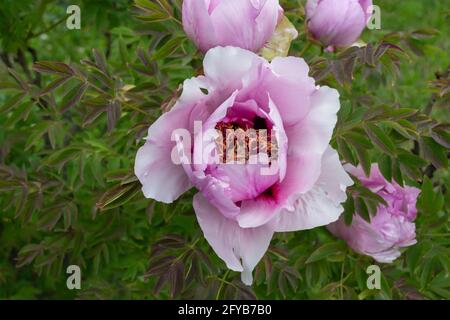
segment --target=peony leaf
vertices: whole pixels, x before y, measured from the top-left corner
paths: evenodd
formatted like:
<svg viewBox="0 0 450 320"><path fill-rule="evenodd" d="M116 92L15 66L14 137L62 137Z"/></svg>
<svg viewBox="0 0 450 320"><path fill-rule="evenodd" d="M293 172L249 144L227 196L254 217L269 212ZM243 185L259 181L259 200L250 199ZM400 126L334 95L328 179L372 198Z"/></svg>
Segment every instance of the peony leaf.
<svg viewBox="0 0 450 320"><path fill-rule="evenodd" d="M309 257L306 261L305 263L307 264L319 261L333 256L340 255L342 252L342 245L338 242L334 242L332 243L328 243L323 245L315 250Z"/></svg>
<svg viewBox="0 0 450 320"><path fill-rule="evenodd" d="M377 126L373 124L368 123L363 126L363 127L370 138L378 148L392 156L396 156L396 149L395 145L390 138L386 135L382 129Z"/></svg>

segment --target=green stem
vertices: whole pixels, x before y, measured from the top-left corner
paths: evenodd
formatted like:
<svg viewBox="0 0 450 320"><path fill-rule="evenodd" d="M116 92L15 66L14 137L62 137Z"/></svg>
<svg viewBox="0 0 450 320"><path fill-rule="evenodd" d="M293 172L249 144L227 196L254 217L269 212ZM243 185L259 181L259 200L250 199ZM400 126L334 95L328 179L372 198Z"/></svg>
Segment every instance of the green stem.
<svg viewBox="0 0 450 320"><path fill-rule="evenodd" d="M216 296L215 300L219 300L221 293L223 289L225 282L226 284L226 279L230 271L231 270L227 270L224 276L221 280L221 284L216 295Z"/></svg>
<svg viewBox="0 0 450 320"><path fill-rule="evenodd" d="M54 23L45 29L35 34L31 34L28 39L31 39L37 37L41 35L49 32L57 26L63 22L67 19L67 16L64 16L64 17Z"/></svg>
<svg viewBox="0 0 450 320"><path fill-rule="evenodd" d="M172 265L181 260L190 250L186 250L182 252L172 263ZM195 248L194 247L200 239L201 238L197 238L192 244L188 245L188 246L191 250Z"/></svg>
<svg viewBox="0 0 450 320"><path fill-rule="evenodd" d="M301 56L302 58L309 49L312 45L312 43L308 41L304 48L302 50L299 54L300 58Z"/></svg>
<svg viewBox="0 0 450 320"><path fill-rule="evenodd" d="M340 286L340 297L342 301L344 299L343 286L343 282L345 266L346 257L344 255L344 258L341 269Z"/></svg>

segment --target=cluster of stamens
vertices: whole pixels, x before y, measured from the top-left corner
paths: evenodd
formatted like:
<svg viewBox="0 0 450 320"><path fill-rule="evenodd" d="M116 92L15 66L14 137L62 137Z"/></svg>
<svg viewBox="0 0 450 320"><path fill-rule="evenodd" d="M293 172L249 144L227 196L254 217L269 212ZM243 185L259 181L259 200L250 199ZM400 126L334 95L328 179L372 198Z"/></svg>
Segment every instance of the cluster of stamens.
<svg viewBox="0 0 450 320"><path fill-rule="evenodd" d="M269 162L274 159L277 159L277 153L278 149L277 142L270 129L265 125L265 120L259 117L255 117L252 122L246 119L239 119L239 121L225 121L217 123L215 127L219 134L216 140L217 152L221 163L232 163L247 164L251 158L265 153Z"/></svg>

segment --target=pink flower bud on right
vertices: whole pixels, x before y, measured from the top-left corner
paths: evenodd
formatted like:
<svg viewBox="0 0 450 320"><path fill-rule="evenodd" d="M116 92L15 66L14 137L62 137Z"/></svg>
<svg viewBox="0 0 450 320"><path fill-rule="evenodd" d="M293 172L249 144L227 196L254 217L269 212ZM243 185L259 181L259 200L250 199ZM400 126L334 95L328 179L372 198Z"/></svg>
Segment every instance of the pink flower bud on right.
<svg viewBox="0 0 450 320"><path fill-rule="evenodd" d="M324 47L342 47L349 46L357 41L371 16L372 0L308 0L306 7L308 26L308 30L312 37L322 43Z"/></svg>
<svg viewBox="0 0 450 320"><path fill-rule="evenodd" d="M347 171L358 178L363 184L373 192L379 195L386 201L387 205L379 205L376 215L372 218L370 223L366 221L357 214L353 216L352 224L349 226L345 224L343 216L336 222L329 225L328 228L334 235L345 240L352 249L359 253L373 257L377 262L386 263L391 263L401 255L400 248L410 246L416 243L415 225L414 222L417 214L416 203L420 190L414 187L406 186L402 187L395 182L390 183L384 178L379 169L377 163L372 166L370 177L366 177L363 171L360 167L346 166Z"/></svg>

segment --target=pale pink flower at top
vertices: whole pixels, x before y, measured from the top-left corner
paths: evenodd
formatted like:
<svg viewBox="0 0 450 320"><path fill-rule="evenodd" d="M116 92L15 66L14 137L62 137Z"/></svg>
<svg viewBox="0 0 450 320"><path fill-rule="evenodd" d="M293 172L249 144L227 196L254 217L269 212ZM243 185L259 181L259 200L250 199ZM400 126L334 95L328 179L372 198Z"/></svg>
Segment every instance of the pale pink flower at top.
<svg viewBox="0 0 450 320"><path fill-rule="evenodd" d="M379 169L377 164L372 164L371 173L368 178L360 167L346 166L347 171L359 178L362 183L373 192L377 193L386 201L387 205L379 205L376 215L368 222L356 214L353 217L352 224L348 227L342 218L336 222L327 226L329 230L338 237L344 239L348 244L352 248L357 252L373 257L376 261L384 263L391 263L401 255L400 248L410 246L416 243L415 234L415 226L414 221L417 214L416 203L420 190L414 187L405 186L401 187L398 183L394 182L390 183L384 178Z"/></svg>
<svg viewBox="0 0 450 320"><path fill-rule="evenodd" d="M271 63L249 51L233 47L217 47L208 51L203 62L205 75L186 80L179 100L171 110L160 117L149 129L146 143L137 153L134 172L141 182L144 195L155 200L169 203L194 186L200 191L194 196L193 204L199 224L208 242L230 269L240 272L244 283L252 284L252 271L267 249L274 232L283 232L307 229L325 225L337 220L343 210L341 204L346 198L346 187L353 183L341 164L337 153L329 145L340 105L338 92L328 87L317 87L314 80L308 76L309 68L303 59L293 57L275 58ZM219 163L211 154L220 154L222 146L216 139L223 128L250 129L258 130L261 139L261 130L268 130L276 139L271 141L271 153L260 147L256 151L272 161L253 163L249 161Z"/></svg>
<svg viewBox="0 0 450 320"><path fill-rule="evenodd" d="M274 33L277 23L281 17L283 12L278 0L184 0L182 10L182 18L184 30L201 51L205 52L214 47L219 46L234 46L256 52L261 49Z"/></svg>
<svg viewBox="0 0 450 320"><path fill-rule="evenodd" d="M307 19L307 24L309 32L312 36L326 47L342 47L349 46L355 43L361 34L372 14L371 12L372 0L308 0L306 7Z"/></svg>

